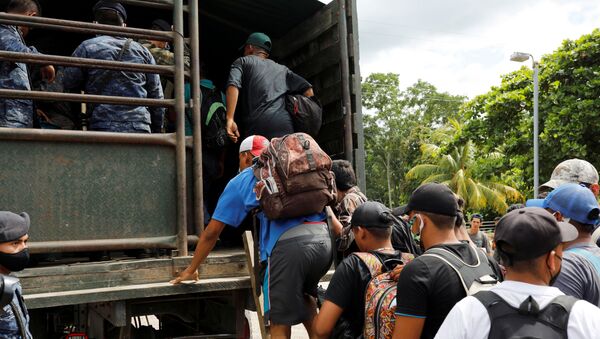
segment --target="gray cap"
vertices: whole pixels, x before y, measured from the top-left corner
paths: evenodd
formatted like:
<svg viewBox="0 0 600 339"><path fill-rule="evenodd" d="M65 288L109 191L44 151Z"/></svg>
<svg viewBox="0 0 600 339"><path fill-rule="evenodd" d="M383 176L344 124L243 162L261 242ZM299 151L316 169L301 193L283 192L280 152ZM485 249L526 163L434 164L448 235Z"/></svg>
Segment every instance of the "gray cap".
<svg viewBox="0 0 600 339"><path fill-rule="evenodd" d="M30 219L28 214L24 212L17 214L7 211L0 211L0 243L8 242L16 240L28 233L30 225Z"/></svg>
<svg viewBox="0 0 600 339"><path fill-rule="evenodd" d="M548 188L554 189L565 183L574 183L597 184L599 180L599 176L595 167L590 163L584 160L579 159L571 159L561 162L553 171L550 180L542 185L540 186Z"/></svg>

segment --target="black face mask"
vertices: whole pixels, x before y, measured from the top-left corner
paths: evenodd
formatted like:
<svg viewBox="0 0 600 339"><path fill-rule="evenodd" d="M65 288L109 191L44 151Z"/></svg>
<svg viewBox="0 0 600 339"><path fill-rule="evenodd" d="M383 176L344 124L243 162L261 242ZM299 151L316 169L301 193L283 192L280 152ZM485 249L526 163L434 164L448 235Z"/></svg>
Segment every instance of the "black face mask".
<svg viewBox="0 0 600 339"><path fill-rule="evenodd" d="M557 279L560 274L562 268L562 264L561 266L557 273L553 276L552 277L552 273L549 267L548 266L549 273L550 271L551 277L549 282L549 286L553 286ZM556 255L557 258L562 261L562 257Z"/></svg>
<svg viewBox="0 0 600 339"><path fill-rule="evenodd" d="M0 252L0 265L12 272L16 272L21 271L25 268L29 261L29 251L27 248L17 253L9 254Z"/></svg>

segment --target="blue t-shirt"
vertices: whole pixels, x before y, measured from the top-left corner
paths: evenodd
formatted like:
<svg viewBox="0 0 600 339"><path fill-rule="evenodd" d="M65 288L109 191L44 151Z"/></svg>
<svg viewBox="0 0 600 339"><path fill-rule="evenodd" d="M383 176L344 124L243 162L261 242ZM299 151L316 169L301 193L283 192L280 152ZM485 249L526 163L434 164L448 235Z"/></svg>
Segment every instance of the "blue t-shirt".
<svg viewBox="0 0 600 339"><path fill-rule="evenodd" d="M217 206L212 218L226 224L237 228L243 221L249 212L260 205L253 190L256 183L256 179L253 173L252 166L241 172L229 182L219 199ZM260 260L265 261L270 256L273 249L280 236L288 230L305 222L316 222L325 220L325 213L314 214L298 218L279 220L269 220L262 212L258 212L258 216L260 223Z"/></svg>

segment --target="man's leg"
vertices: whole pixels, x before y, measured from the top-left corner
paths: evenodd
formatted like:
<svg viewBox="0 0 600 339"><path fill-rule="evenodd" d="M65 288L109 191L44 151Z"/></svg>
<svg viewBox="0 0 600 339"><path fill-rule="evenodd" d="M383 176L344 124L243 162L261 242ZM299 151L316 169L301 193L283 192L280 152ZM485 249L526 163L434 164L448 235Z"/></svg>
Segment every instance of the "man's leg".
<svg viewBox="0 0 600 339"><path fill-rule="evenodd" d="M287 339L291 338L291 326L287 325L271 324L270 329L271 338L274 339Z"/></svg>
<svg viewBox="0 0 600 339"><path fill-rule="evenodd" d="M310 338L314 337L313 336L312 330L313 326L313 322L317 314L317 306L315 298L311 297L312 296L305 295L305 302L309 316L309 318L303 322L303 324Z"/></svg>

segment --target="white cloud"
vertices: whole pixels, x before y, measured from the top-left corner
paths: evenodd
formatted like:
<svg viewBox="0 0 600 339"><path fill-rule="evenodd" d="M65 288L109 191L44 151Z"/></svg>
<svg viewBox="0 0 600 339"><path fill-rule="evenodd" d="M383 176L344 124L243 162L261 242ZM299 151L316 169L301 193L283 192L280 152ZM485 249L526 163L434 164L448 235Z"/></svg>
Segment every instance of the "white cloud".
<svg viewBox="0 0 600 339"><path fill-rule="evenodd" d="M444 91L471 96L487 92L492 85L499 84L501 74L517 69L523 65L509 61L510 54L516 50L533 54L537 59L559 47L564 38L576 39L583 34L590 33L597 25L600 14L600 4L586 0L560 1L475 1L468 0L435 2L431 1L414 2L386 0L358 0L361 59L361 71L364 77L373 72L399 72L402 86L409 86L418 79L428 81Z"/></svg>

